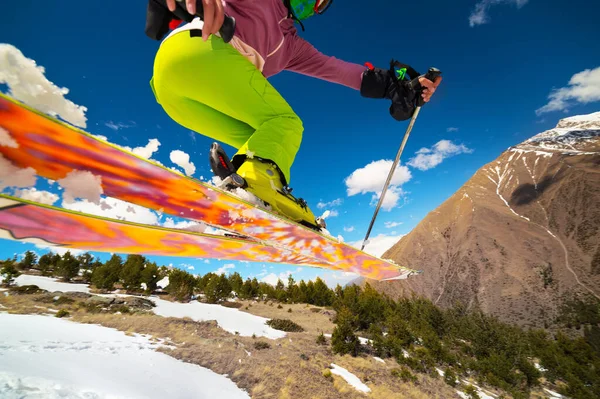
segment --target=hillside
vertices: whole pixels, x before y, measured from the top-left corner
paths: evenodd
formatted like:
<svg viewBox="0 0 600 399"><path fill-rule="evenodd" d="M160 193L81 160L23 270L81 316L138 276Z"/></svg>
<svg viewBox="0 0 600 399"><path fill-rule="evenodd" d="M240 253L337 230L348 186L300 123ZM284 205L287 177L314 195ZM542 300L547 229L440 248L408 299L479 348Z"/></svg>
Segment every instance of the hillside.
<svg viewBox="0 0 600 399"><path fill-rule="evenodd" d="M477 306L487 313L498 316L501 320L525 326L545 327L554 320L564 299L578 293L585 293L600 298L600 112L592 114L562 119L557 126L505 151L494 161L484 166L443 204L426 216L418 226L383 255L399 263L423 269L425 273L409 281L376 284L378 288L396 297L413 291L430 299L437 305L447 307L459 301L471 308Z"/></svg>

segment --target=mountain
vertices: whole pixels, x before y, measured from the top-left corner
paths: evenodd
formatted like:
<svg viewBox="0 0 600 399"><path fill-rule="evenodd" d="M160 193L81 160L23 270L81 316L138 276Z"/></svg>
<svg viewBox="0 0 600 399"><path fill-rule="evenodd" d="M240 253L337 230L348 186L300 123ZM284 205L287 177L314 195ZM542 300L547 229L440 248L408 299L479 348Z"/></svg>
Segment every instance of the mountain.
<svg viewBox="0 0 600 399"><path fill-rule="evenodd" d="M545 327L558 315L560 306L568 295L587 292L600 300L600 112L562 119L555 128L539 134L505 151L494 161L484 166L462 187L444 203L425 217L416 228L386 252L383 257L411 267L424 270L423 274L406 281L371 283L392 296L405 295L411 292L426 296L442 307L450 306L459 301L471 308L477 306L486 313L498 316L501 320L525 326Z"/></svg>

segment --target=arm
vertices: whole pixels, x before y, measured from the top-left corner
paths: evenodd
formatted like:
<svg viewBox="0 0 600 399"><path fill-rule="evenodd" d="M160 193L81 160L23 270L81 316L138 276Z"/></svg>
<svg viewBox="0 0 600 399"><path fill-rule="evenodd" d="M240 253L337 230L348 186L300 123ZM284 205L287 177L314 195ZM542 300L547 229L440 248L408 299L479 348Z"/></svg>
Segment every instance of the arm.
<svg viewBox="0 0 600 399"><path fill-rule="evenodd" d="M320 52L309 43L296 35L292 35L293 40L291 49L293 52L293 56L285 69L291 71L350 87L360 91L362 75L366 68L358 64L351 63L340 60L334 57L326 56Z"/></svg>

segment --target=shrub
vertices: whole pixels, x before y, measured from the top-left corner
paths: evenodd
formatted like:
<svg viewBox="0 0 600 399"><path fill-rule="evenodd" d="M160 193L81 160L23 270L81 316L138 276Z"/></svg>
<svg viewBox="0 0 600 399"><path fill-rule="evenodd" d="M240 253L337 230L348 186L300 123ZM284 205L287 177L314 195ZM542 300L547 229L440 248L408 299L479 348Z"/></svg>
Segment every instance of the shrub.
<svg viewBox="0 0 600 399"><path fill-rule="evenodd" d="M404 382L408 382L417 383L417 377L411 373L409 369L406 367L402 366L401 368L396 368L391 371L392 376L399 378Z"/></svg>
<svg viewBox="0 0 600 399"><path fill-rule="evenodd" d="M325 369L324 371L323 369L322 375L328 380L333 381L333 376L330 369Z"/></svg>
<svg viewBox="0 0 600 399"><path fill-rule="evenodd" d="M10 288L10 292L13 294L20 295L24 295L42 293L47 291L41 289L36 285L24 285L22 286L14 286Z"/></svg>
<svg viewBox="0 0 600 399"><path fill-rule="evenodd" d="M456 375L452 369L448 368L444 373L444 381L449 385L453 387L454 387L457 385L456 380Z"/></svg>
<svg viewBox="0 0 600 399"><path fill-rule="evenodd" d="M278 304L277 309L281 309L284 307L280 304Z"/></svg>
<svg viewBox="0 0 600 399"><path fill-rule="evenodd" d="M55 317L60 318L67 317L71 314L69 312L64 309L60 309L56 314Z"/></svg>
<svg viewBox="0 0 600 399"><path fill-rule="evenodd" d="M354 332L355 331L354 327L357 318L354 316L348 308L344 307L338 312L336 319L336 326L332 334L332 348L335 353L343 355L348 354L355 356L357 355L360 347L359 341Z"/></svg>
<svg viewBox="0 0 600 399"><path fill-rule="evenodd" d="M478 393L476 388L475 388L471 385L467 385L464 389L464 393L471 399L480 399L480 397Z"/></svg>
<svg viewBox="0 0 600 399"><path fill-rule="evenodd" d="M286 332L302 332L305 330L301 326L292 321L288 319L271 319L266 322L266 324L275 329L280 330Z"/></svg>
<svg viewBox="0 0 600 399"><path fill-rule="evenodd" d="M326 345L327 343L326 337L324 335L322 331L318 337L317 336L316 343L319 345Z"/></svg>
<svg viewBox="0 0 600 399"><path fill-rule="evenodd" d="M254 343L254 348L258 350L269 349L271 348L271 345L267 342L262 341L258 341Z"/></svg>
<svg viewBox="0 0 600 399"><path fill-rule="evenodd" d="M287 312L289 313L292 313L292 309L290 308L289 307Z"/></svg>

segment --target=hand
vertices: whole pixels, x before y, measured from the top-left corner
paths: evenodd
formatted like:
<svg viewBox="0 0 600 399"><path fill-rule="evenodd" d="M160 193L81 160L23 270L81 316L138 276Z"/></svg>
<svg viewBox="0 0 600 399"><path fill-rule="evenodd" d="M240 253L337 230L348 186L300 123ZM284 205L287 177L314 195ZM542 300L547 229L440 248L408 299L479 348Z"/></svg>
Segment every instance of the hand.
<svg viewBox="0 0 600 399"><path fill-rule="evenodd" d="M202 0L203 10L203 17L204 25L202 31L202 37L205 42L208 39L210 35L218 32L223 24L225 15L222 0ZM191 14L195 15L197 11L196 4L196 0L185 0L187 11ZM170 11L174 11L176 7L176 0L167 0L167 5Z"/></svg>
<svg viewBox="0 0 600 399"><path fill-rule="evenodd" d="M441 82L443 77L438 76L433 83L428 79L424 77L418 77L419 82L423 88L421 96L423 97L423 102L428 102Z"/></svg>

